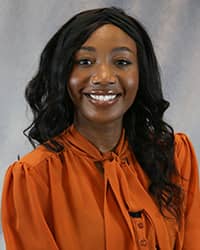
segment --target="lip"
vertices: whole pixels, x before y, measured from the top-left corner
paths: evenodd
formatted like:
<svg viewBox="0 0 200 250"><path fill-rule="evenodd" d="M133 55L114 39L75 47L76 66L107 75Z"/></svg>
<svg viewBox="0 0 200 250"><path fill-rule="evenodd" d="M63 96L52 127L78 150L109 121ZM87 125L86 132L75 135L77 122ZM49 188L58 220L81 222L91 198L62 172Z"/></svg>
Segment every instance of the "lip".
<svg viewBox="0 0 200 250"><path fill-rule="evenodd" d="M118 95L122 94L118 91L110 90L92 90L90 91L85 92L82 94L87 95L92 95L90 94L97 95Z"/></svg>
<svg viewBox="0 0 200 250"><path fill-rule="evenodd" d="M103 92L104 93L97 91L99 92L93 91L89 93L85 93L84 95L90 103L94 104L94 105L103 107L112 105L116 103L119 99L121 96L121 94L112 92L113 93L109 92L110 93L106 92L107 93ZM110 100L99 100L91 98L90 95L116 95L116 97L114 99Z"/></svg>

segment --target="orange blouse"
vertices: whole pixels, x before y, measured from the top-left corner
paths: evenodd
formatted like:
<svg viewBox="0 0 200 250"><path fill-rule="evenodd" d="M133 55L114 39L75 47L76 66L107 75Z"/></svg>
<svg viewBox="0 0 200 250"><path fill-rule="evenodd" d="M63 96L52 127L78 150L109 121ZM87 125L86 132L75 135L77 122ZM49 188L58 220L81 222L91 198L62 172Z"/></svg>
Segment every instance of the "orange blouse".
<svg viewBox="0 0 200 250"><path fill-rule="evenodd" d="M156 249L167 250L200 250L200 195L197 163L192 145L184 134L175 134L175 162L180 174L184 177L179 182L185 191L185 206L180 229L174 219L166 219L162 216L147 190L149 180L140 166L129 148L123 132L115 152L102 153L76 130L73 125L58 137L64 146L64 151L57 153L51 152L41 145L21 159L10 166L5 177L2 199L2 224L7 250L140 250L152 250Z"/></svg>

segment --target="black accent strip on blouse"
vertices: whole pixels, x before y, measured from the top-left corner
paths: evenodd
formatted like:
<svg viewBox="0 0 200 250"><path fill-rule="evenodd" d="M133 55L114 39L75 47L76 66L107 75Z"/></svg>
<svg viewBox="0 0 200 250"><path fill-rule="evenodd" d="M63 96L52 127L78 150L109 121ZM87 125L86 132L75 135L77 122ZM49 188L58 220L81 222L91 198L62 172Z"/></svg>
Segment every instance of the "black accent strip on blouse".
<svg viewBox="0 0 200 250"><path fill-rule="evenodd" d="M134 218L141 218L142 211L137 211L135 212L129 211L129 215Z"/></svg>

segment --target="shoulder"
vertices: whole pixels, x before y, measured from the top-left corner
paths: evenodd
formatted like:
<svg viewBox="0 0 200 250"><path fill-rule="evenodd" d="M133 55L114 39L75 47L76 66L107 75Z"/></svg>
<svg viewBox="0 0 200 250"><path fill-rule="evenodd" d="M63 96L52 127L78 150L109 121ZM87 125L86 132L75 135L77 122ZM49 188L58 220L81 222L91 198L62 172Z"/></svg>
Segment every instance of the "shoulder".
<svg viewBox="0 0 200 250"><path fill-rule="evenodd" d="M182 151L187 150L189 149L194 150L192 143L189 137L189 136L184 133L178 132L180 133L175 133L175 152L178 156Z"/></svg>
<svg viewBox="0 0 200 250"><path fill-rule="evenodd" d="M178 170L181 175L187 178L194 172L198 173L198 168L197 159L194 148L190 139L189 136L183 133L177 133L175 134L174 155L175 163Z"/></svg>
<svg viewBox="0 0 200 250"><path fill-rule="evenodd" d="M4 178L2 196L2 203L4 206L4 212L7 208L5 205L8 201L12 204L11 202L15 202L15 207L17 202L19 206L30 205L29 201L30 202L34 202L35 207L38 200L42 201L47 198L49 190L49 183L48 170L52 163L55 154L49 151L43 146L39 146L31 152L27 154L19 160L14 162L8 168L5 174Z"/></svg>
<svg viewBox="0 0 200 250"><path fill-rule="evenodd" d="M19 170L28 171L28 170L30 171L34 170L38 168L38 166L42 165L44 166L47 161L52 158L54 158L56 157L56 153L50 151L42 145L39 145L39 146L19 159L20 160L16 161L9 166L8 170L11 169L14 171L21 171Z"/></svg>
<svg viewBox="0 0 200 250"><path fill-rule="evenodd" d="M50 151L42 145L40 145L35 149L24 156L19 160L11 164L6 171L5 180L9 181L13 180L21 180L21 181L25 179L28 180L33 180L37 182L47 182L48 176L48 170L51 166L56 164L57 153L55 153Z"/></svg>
<svg viewBox="0 0 200 250"><path fill-rule="evenodd" d="M56 154L57 153L52 152L45 147L46 146L40 145L32 151L23 156L18 162L20 162L32 168L49 159L50 158L54 158Z"/></svg>
<svg viewBox="0 0 200 250"><path fill-rule="evenodd" d="M175 148L175 156L180 158L181 157L190 157L195 155L195 153L194 148L190 139L189 136L183 133L176 133L175 136L175 140L174 144Z"/></svg>

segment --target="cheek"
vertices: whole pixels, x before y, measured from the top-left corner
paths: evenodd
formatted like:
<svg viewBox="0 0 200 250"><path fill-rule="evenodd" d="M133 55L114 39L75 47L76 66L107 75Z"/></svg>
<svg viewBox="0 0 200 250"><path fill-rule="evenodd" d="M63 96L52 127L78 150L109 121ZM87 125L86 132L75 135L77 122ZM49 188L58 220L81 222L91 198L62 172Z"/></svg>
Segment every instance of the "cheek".
<svg viewBox="0 0 200 250"><path fill-rule="evenodd" d="M137 93L139 85L139 78L137 77L129 77L126 82L126 87L125 92L126 90L125 96L126 110L134 103Z"/></svg>
<svg viewBox="0 0 200 250"><path fill-rule="evenodd" d="M79 93L79 86L80 81L79 77L76 76L72 74L69 79L68 83L67 84L67 90L69 95L73 102L75 102L75 99L78 97Z"/></svg>
<svg viewBox="0 0 200 250"><path fill-rule="evenodd" d="M69 80L69 86L72 87L77 85L79 81L79 77L75 76L76 75L71 75L70 79Z"/></svg>
<svg viewBox="0 0 200 250"><path fill-rule="evenodd" d="M90 72L85 70L83 71L80 70L75 67L70 76L67 86L67 90L72 101L75 105L79 105L79 103L81 100L82 96L82 92L87 85L89 81L90 75L91 75Z"/></svg>
<svg viewBox="0 0 200 250"><path fill-rule="evenodd" d="M126 86L126 90L128 95L132 95L133 100L134 99L137 93L138 89L139 81L139 77L137 73L136 74L135 73L133 78L133 75L130 75L131 76L127 77Z"/></svg>
<svg viewBox="0 0 200 250"><path fill-rule="evenodd" d="M74 69L71 74L69 79L67 87L68 91L70 91L72 93L76 93L81 91L84 87L87 80L87 74L83 73L85 72L80 72L80 70Z"/></svg>

